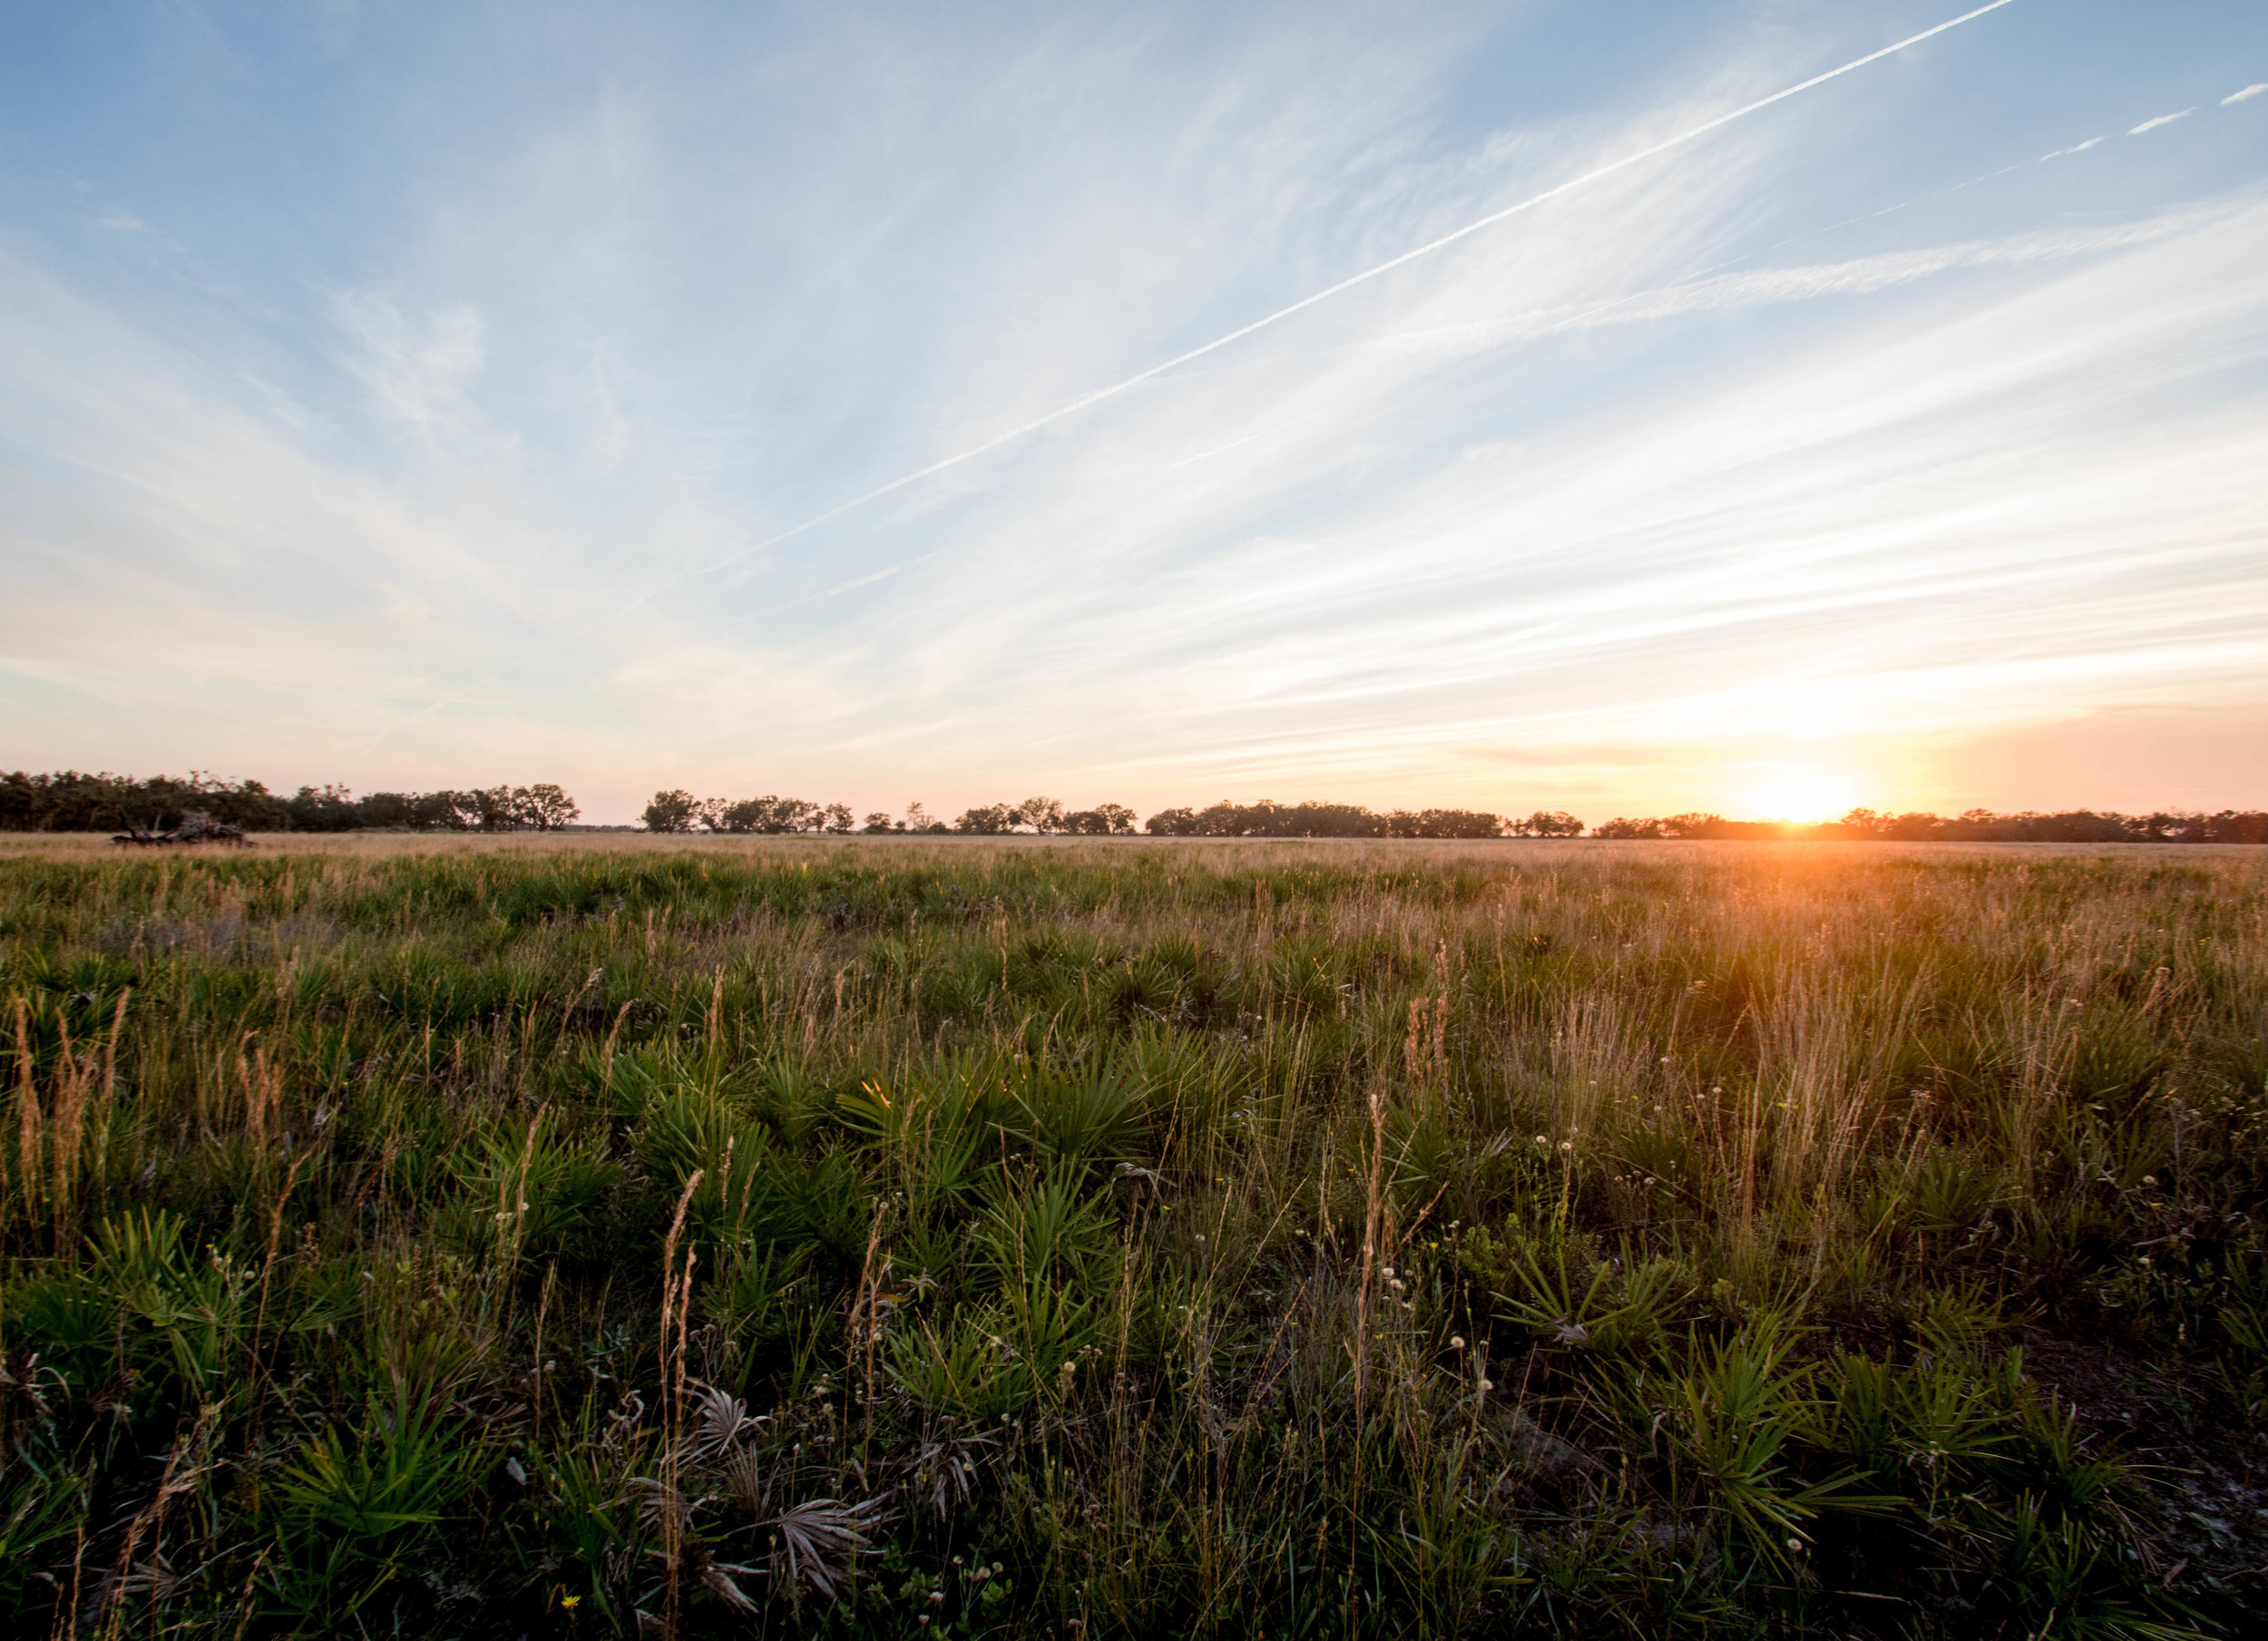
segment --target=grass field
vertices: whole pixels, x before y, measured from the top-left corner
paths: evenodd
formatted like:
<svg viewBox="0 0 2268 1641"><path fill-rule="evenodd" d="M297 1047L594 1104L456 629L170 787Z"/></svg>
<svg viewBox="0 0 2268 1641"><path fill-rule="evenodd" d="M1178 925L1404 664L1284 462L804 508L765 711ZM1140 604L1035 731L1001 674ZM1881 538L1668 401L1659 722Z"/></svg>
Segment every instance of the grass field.
<svg viewBox="0 0 2268 1641"><path fill-rule="evenodd" d="M2235 1635L2267 1601L2268 852L2197 847L647 841L613 835L503 845L451 839L267 840L245 854L122 855L72 840L0 839L8 1109L0 1117L0 1628L24 1636L1989 1636Z"/></svg>

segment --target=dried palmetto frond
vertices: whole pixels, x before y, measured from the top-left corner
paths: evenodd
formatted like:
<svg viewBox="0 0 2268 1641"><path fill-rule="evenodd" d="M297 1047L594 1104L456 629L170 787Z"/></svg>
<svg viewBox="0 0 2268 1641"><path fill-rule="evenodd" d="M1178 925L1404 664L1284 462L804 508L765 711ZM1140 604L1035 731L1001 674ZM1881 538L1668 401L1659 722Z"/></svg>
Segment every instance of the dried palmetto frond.
<svg viewBox="0 0 2268 1641"><path fill-rule="evenodd" d="M683 1534L689 1529L694 1507L680 1491L666 1480L650 1477L633 1477L628 1480L628 1489L639 1497L640 1513L653 1529L659 1532Z"/></svg>
<svg viewBox="0 0 2268 1641"><path fill-rule="evenodd" d="M737 1507L748 1516L763 1516L767 1512L769 1504L769 1480L762 1457L756 1450L743 1447L733 1451L723 1465L723 1479L727 1494Z"/></svg>
<svg viewBox="0 0 2268 1641"><path fill-rule="evenodd" d="M182 1581L181 1575L171 1568L161 1554L137 1562L132 1570L118 1581L118 1593L125 1597L148 1594L161 1601L170 1598Z"/></svg>
<svg viewBox="0 0 2268 1641"><path fill-rule="evenodd" d="M775 1560L784 1558L790 1581L808 1580L821 1594L832 1597L855 1556L871 1548L866 1530L888 1519L883 1513L884 1501L876 1498L851 1506L832 1499L816 1499L794 1507L771 1521L778 1544Z"/></svg>
<svg viewBox="0 0 2268 1641"><path fill-rule="evenodd" d="M957 1437L934 1438L924 1441L911 1468L905 1489L913 1497L925 1497L934 1513L942 1518L967 1502L971 1496L977 1468L975 1452L993 1444L992 1438L973 1434Z"/></svg>
<svg viewBox="0 0 2268 1641"><path fill-rule="evenodd" d="M697 1411L689 1440L691 1455L698 1460L711 1460L731 1451L744 1436L754 1433L763 1421L750 1415L741 1401L718 1387L703 1385L695 1399Z"/></svg>

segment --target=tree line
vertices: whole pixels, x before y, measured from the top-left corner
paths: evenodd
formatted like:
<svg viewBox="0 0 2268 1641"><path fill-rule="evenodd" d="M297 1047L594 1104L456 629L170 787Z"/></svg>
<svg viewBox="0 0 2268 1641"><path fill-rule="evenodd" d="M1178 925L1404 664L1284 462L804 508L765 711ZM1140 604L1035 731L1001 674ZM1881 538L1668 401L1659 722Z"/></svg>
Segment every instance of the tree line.
<svg viewBox="0 0 2268 1641"><path fill-rule="evenodd" d="M1265 799L1251 804L1217 803L1202 810L1182 807L1163 809L1141 823L1133 808L1110 802L1074 810L1057 798L1041 796L970 807L950 823L931 816L917 801L900 820L885 812L869 813L855 825L848 806L770 796L731 802L677 789L658 792L640 817L647 831L666 833L826 833L1129 836L1139 828L1156 836L1224 837L1483 838L1507 836L1573 837L1583 835L1584 823L1565 812L1539 812L1520 821L1484 812L1438 808L1377 813L1361 806L1313 801L1293 805Z"/></svg>
<svg viewBox="0 0 2268 1641"><path fill-rule="evenodd" d="M640 818L649 832L685 834L697 831L730 834L914 834L1125 835L1135 832L1136 813L1124 806L1106 803L1086 810L1068 810L1061 801L1049 796L972 807L950 824L931 816L920 802L910 804L903 819L881 811L866 813L862 825L855 825L850 806L838 802L823 805L798 798L770 796L737 801L696 797L685 789L658 791Z"/></svg>
<svg viewBox="0 0 2268 1641"><path fill-rule="evenodd" d="M2188 811L2156 811L2146 816L2087 810L1999 814L1978 807L1950 818L1921 811L1892 814L1857 807L1838 821L1812 824L1730 820L1713 813L1688 813L1657 818L1610 820L1593 828L1591 835L1601 838L1780 839L1844 841L2268 844L2268 812L2224 810L2214 814Z"/></svg>
<svg viewBox="0 0 2268 1641"><path fill-rule="evenodd" d="M171 830L193 815L248 831L342 832L367 829L475 832L554 830L575 823L581 810L557 784L424 792L378 792L357 797L343 786L303 786L286 797L256 780L228 781L195 770L184 777L163 776L142 778L73 771L35 775L18 771L0 776L0 830L76 832L139 827L154 831Z"/></svg>
<svg viewBox="0 0 2268 1641"><path fill-rule="evenodd" d="M1156 837L1417 838L1581 838L1587 825L1565 811L1538 811L1521 818L1454 808L1374 810L1350 803L1270 801L1163 808L1141 822L1132 808L1110 802L1074 810L1052 796L974 806L948 823L913 803L902 817L876 811L857 818L849 806L769 795L744 799L702 798L677 788L658 792L640 818L654 833L1127 836L1142 830ZM252 832L346 832L364 829L495 833L566 828L581 816L576 801L555 783L356 796L343 786L303 786L285 796L256 780L222 780L202 772L146 778L70 771L0 774L0 830L74 832L134 827L169 830L191 815ZM1837 821L1811 824L1733 820L1710 811L1609 820L1588 830L1592 838L1638 839L2095 843L2208 843L2268 845L2268 812L2158 810L2143 816L2088 810L2000 814L1976 807L1951 817L1919 811L1894 814L1857 807Z"/></svg>
<svg viewBox="0 0 2268 1641"><path fill-rule="evenodd" d="M1148 833L1165 836L1413 838L1580 837L1584 823L1565 812L1539 812L1517 821L1488 812L1440 808L1374 812L1362 806L1313 801L1287 805L1263 799L1246 806L1222 801L1203 809L1169 808L1152 815L1144 825Z"/></svg>

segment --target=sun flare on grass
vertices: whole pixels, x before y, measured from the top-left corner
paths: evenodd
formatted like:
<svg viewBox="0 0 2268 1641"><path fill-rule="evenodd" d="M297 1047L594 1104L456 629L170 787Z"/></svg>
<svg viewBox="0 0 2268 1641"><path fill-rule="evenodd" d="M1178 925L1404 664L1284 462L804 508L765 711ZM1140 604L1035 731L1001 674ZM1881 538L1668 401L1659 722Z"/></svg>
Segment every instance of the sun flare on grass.
<svg viewBox="0 0 2268 1641"><path fill-rule="evenodd" d="M1853 776L1814 769L1792 768L1772 771L1766 778L1746 791L1741 801L1745 815L1755 818L1808 823L1839 818L1858 803L1859 781Z"/></svg>

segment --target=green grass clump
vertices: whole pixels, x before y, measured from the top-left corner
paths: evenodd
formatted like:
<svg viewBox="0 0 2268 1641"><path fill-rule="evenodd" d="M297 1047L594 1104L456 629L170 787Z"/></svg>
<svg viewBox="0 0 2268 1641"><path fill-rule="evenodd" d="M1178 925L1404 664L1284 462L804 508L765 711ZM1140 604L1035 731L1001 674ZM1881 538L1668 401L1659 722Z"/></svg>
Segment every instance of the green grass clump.
<svg viewBox="0 0 2268 1641"><path fill-rule="evenodd" d="M2237 1634L2267 1599L2268 873L2248 854L1716 845L1002 845L869 841L673 848L312 849L157 862L29 850L0 861L0 1625L8 1634L124 1636L778 1635L2158 1636Z"/></svg>

